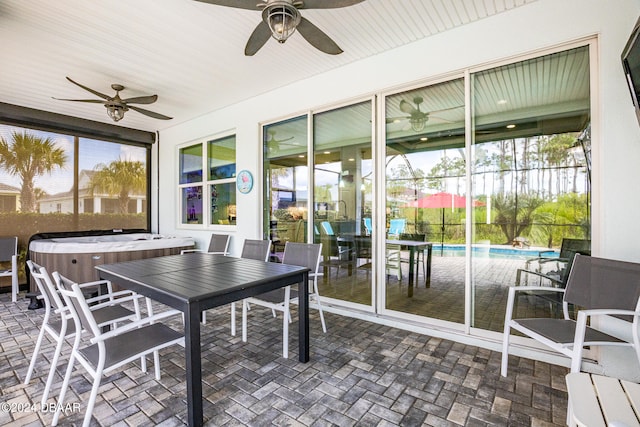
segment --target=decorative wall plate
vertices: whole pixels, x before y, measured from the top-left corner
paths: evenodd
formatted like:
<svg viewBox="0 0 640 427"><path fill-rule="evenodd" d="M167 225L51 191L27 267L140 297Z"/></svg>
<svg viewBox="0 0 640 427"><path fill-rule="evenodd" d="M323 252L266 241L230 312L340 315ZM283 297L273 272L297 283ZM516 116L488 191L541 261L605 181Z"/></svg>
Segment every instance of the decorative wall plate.
<svg viewBox="0 0 640 427"><path fill-rule="evenodd" d="M243 170L238 173L236 180L237 188L241 193L245 194L249 193L253 187L253 177L251 173L247 170Z"/></svg>

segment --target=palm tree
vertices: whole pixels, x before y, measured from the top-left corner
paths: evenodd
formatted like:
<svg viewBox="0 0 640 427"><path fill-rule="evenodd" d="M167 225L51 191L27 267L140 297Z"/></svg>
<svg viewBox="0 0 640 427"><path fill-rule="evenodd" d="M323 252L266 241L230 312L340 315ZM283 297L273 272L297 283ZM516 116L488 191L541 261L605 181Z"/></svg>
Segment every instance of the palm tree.
<svg viewBox="0 0 640 427"><path fill-rule="evenodd" d="M128 209L129 195L133 193L141 193L145 191L147 187L147 175L145 165L140 161L133 161L120 159L111 162L109 165L99 164L95 167L96 173L92 176L90 186L92 192L101 191L113 196L118 196L119 206L120 213L124 214L128 213Z"/></svg>
<svg viewBox="0 0 640 427"><path fill-rule="evenodd" d="M21 134L17 132L12 132L10 143L0 136L0 164L11 176L19 176L22 182L21 193L21 212L34 212L36 208L36 193L34 185L35 177L50 173L57 167L62 168L67 160L64 150L56 147L54 141L48 137L44 139L35 135L29 134L25 131Z"/></svg>

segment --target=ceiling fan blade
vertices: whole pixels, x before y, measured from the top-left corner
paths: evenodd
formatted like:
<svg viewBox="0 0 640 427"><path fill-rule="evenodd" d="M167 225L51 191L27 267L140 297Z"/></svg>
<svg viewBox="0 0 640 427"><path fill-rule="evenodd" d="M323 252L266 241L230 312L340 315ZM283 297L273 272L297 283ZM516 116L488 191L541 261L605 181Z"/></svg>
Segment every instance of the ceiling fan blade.
<svg viewBox="0 0 640 427"><path fill-rule="evenodd" d="M135 111L153 118L164 120L169 120L173 118L151 111L137 107L131 105L127 105L128 108Z"/></svg>
<svg viewBox="0 0 640 427"><path fill-rule="evenodd" d="M148 104L149 104L153 103L157 101L157 95L151 95L149 96L143 96L124 99L121 101L124 103Z"/></svg>
<svg viewBox="0 0 640 427"><path fill-rule="evenodd" d="M88 87L76 82L70 78L66 77L68 81L84 89L89 92L106 100L111 100L112 98L107 95L101 93Z"/></svg>
<svg viewBox="0 0 640 427"><path fill-rule="evenodd" d="M267 23L261 21L250 36L245 48L245 52L244 52L246 56L252 56L260 49L261 49L271 36L271 31Z"/></svg>
<svg viewBox="0 0 640 427"><path fill-rule="evenodd" d="M365 0L305 0L303 5L297 9L321 9L338 8L352 6Z"/></svg>
<svg viewBox="0 0 640 427"><path fill-rule="evenodd" d="M456 121L447 119L429 114L429 119L432 120L438 120L447 123L456 123Z"/></svg>
<svg viewBox="0 0 640 427"><path fill-rule="evenodd" d="M58 100L71 101L80 102L99 103L104 103L104 101L96 99L66 99L51 97L54 99Z"/></svg>
<svg viewBox="0 0 640 427"><path fill-rule="evenodd" d="M409 118L405 116L400 116L402 117L387 117L386 119L386 123L398 123L404 120L406 120Z"/></svg>
<svg viewBox="0 0 640 427"><path fill-rule="evenodd" d="M399 106L400 110L408 114L412 114L417 111L413 105L408 102L404 100L401 100Z"/></svg>
<svg viewBox="0 0 640 427"><path fill-rule="evenodd" d="M252 10L261 10L257 6L258 0L195 0L205 3L216 5L236 8Z"/></svg>
<svg viewBox="0 0 640 427"><path fill-rule="evenodd" d="M303 16L297 28L299 32L311 45L325 53L334 55L342 53L343 51L332 39L321 30L306 19Z"/></svg>

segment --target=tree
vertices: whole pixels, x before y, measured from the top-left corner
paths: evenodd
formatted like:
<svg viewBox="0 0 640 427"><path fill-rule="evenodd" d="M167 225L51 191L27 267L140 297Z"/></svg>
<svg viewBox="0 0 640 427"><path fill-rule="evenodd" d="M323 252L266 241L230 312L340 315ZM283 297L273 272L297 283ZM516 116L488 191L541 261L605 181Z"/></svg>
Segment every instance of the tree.
<svg viewBox="0 0 640 427"><path fill-rule="evenodd" d="M120 214L124 214L128 213L128 202L132 193L141 193L146 190L147 182L147 175L145 165L140 161L132 161L120 159L111 162L109 165L99 164L95 167L96 172L91 179L90 186L92 192L101 191L113 196L118 196Z"/></svg>
<svg viewBox="0 0 640 427"><path fill-rule="evenodd" d="M56 147L54 141L48 137L44 139L35 135L29 134L25 130L22 134L12 131L10 143L0 136L0 164L10 175L20 177L22 183L21 190L21 212L36 212L36 193L33 179L46 173L50 174L56 167L62 168L65 164L66 156L64 150Z"/></svg>
<svg viewBox="0 0 640 427"><path fill-rule="evenodd" d="M534 219L534 212L545 202L536 196L524 195L518 198L514 195L499 195L493 198L493 208L495 211L495 218L494 222L500 227L506 239L505 244L510 244L517 237L525 236L527 231L533 225Z"/></svg>

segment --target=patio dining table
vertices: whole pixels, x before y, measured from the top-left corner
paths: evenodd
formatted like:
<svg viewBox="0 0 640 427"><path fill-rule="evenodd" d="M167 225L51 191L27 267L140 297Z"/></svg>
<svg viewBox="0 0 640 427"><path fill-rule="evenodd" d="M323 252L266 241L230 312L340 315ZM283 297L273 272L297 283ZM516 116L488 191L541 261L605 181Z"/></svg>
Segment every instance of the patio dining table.
<svg viewBox="0 0 640 427"><path fill-rule="evenodd" d="M432 250L433 246L431 242L408 240L386 239L386 245L395 245L406 246L409 252L409 264L408 287L408 297L412 297L414 291L413 287L415 274L416 282L419 273L418 256L419 251L426 251L425 287L430 287L431 275ZM342 235L338 238L348 242L355 242L355 248L352 262L357 261L357 255L363 249L371 249L371 236L353 235Z"/></svg>
<svg viewBox="0 0 640 427"><path fill-rule="evenodd" d="M299 362L309 362L308 268L262 261L201 253L159 257L114 264L105 264L96 266L100 277L181 311L184 315L184 319L188 420L190 426L203 426L202 371L200 328L201 313L206 310L289 285L299 284Z"/></svg>

